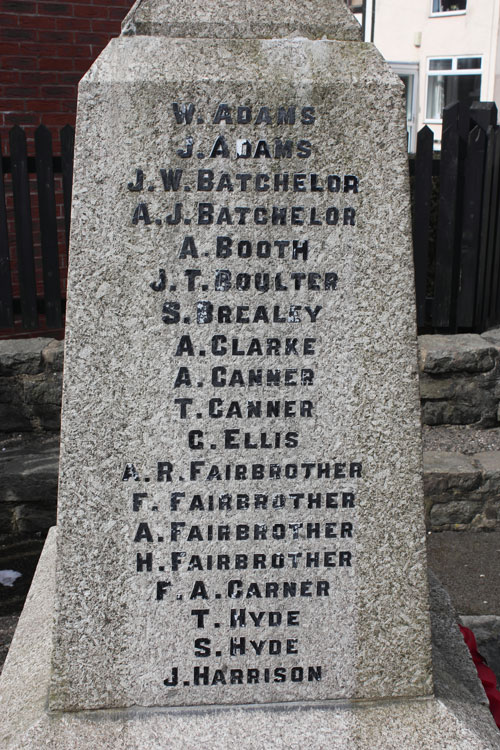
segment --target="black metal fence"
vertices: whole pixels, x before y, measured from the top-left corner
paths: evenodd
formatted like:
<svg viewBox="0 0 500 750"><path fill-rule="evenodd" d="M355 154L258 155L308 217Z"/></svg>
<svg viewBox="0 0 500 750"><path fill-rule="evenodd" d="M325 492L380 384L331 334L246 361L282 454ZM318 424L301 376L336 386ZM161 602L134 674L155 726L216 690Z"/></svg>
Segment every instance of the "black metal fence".
<svg viewBox="0 0 500 750"><path fill-rule="evenodd" d="M60 275L61 257L66 255L69 235L73 164L74 128L68 125L60 131L61 155L53 156L51 132L42 124L36 129L34 137L34 156L28 156L26 133L17 125L9 131L9 156L2 157L0 169L0 329L3 335L11 329L13 334L23 331L62 329L65 304L65 284ZM4 175L10 175L10 181L4 180ZM36 176L36 187L30 176Z"/></svg>
<svg viewBox="0 0 500 750"><path fill-rule="evenodd" d="M444 109L441 154L433 152L433 132L426 126L418 133L417 154L409 158L412 190L413 230L418 326L420 332L482 331L500 322L500 129L497 125L497 109L493 103L476 103L469 108L457 103ZM69 235L74 137L74 129L68 125L60 131L61 153L53 156L51 133L42 125L35 131L34 156L28 156L25 132L17 125L9 132L10 156L3 156L0 173L0 336L17 335L23 331L62 329L64 324L65 279L60 276L61 258L66 255ZM10 182L3 179L10 174Z"/></svg>
<svg viewBox="0 0 500 750"><path fill-rule="evenodd" d="M500 130L497 125L497 109L494 103L476 103L469 107L456 103L444 109L440 159L433 152L433 132L426 126L418 134L416 157L410 159L413 193L413 230L418 326L420 332L433 332L482 331L500 322L499 280L500 276Z"/></svg>

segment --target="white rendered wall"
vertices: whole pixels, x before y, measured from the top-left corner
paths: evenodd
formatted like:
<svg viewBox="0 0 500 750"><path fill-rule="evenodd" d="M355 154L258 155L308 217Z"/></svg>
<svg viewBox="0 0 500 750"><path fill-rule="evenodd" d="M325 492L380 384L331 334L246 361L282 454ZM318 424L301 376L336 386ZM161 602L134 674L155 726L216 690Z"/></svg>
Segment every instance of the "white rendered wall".
<svg viewBox="0 0 500 750"><path fill-rule="evenodd" d="M374 42L387 61L392 63L405 62L419 64L417 130L426 124L425 114L427 87L427 61L428 57L465 55L470 56L482 56L481 100L486 101L495 99L500 108L500 95L499 28L500 0L467 0L467 11L459 14L431 16L431 0L376 0L376 14L374 34ZM441 139L441 126L433 123L428 123L435 133L437 139ZM497 76L497 86L495 92L495 80Z"/></svg>

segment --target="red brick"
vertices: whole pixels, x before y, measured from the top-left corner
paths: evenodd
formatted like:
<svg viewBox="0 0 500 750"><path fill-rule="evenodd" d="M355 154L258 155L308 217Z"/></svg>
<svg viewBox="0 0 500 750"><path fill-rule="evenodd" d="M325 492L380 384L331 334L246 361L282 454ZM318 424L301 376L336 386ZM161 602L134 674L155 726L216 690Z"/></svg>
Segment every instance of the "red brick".
<svg viewBox="0 0 500 750"><path fill-rule="evenodd" d="M33 16L20 16L19 21L19 25L26 28L39 30L42 29L55 29L55 18L51 17Z"/></svg>
<svg viewBox="0 0 500 750"><path fill-rule="evenodd" d="M61 103L57 101L49 100L39 99L29 100L29 98L26 102L26 110L39 113L44 112L49 112L53 113L61 111Z"/></svg>
<svg viewBox="0 0 500 750"><path fill-rule="evenodd" d="M91 59L86 60L80 59L75 60L75 71L79 76L79 81L85 75L90 68L93 62L97 55L93 55Z"/></svg>
<svg viewBox="0 0 500 750"><path fill-rule="evenodd" d="M134 0L123 0L119 1L117 0L112 4L117 8L122 8L124 15L132 7ZM93 5L104 5L109 7L109 0L91 0Z"/></svg>
<svg viewBox="0 0 500 750"><path fill-rule="evenodd" d="M2 6L4 11L7 11L23 13L36 13L37 8L35 0L2 0Z"/></svg>
<svg viewBox="0 0 500 750"><path fill-rule="evenodd" d="M43 0L38 0L38 12L41 14L49 14L55 16L65 15L66 16L73 16L73 3L54 2Z"/></svg>
<svg viewBox="0 0 500 750"><path fill-rule="evenodd" d="M61 128L68 123L68 119L67 115L63 113L57 114L49 114L43 116L43 122L47 127L54 126Z"/></svg>
<svg viewBox="0 0 500 750"><path fill-rule="evenodd" d="M91 45L57 45L55 48L57 55L61 57L70 57L87 58L87 59L91 57Z"/></svg>
<svg viewBox="0 0 500 750"><path fill-rule="evenodd" d="M12 28L0 28L0 38L6 41L25 41L34 40L36 37L36 31L32 29Z"/></svg>
<svg viewBox="0 0 500 750"><path fill-rule="evenodd" d="M25 100L21 99L7 99L2 97L0 100L0 107L5 113L25 111Z"/></svg>
<svg viewBox="0 0 500 750"><path fill-rule="evenodd" d="M2 56L0 64L2 68L9 70L23 70L36 69L38 61L36 57L12 56ZM4 50L4 44L0 49Z"/></svg>
<svg viewBox="0 0 500 750"><path fill-rule="evenodd" d="M56 18L56 29L67 29L75 31L78 42L79 40L78 36L81 31L89 31L91 28L91 19L78 19L78 24L76 25L75 19L71 17L72 18Z"/></svg>
<svg viewBox="0 0 500 750"><path fill-rule="evenodd" d="M42 96L51 99L58 99L56 100L71 98L75 95L75 91L74 87L70 86L59 86L55 85L53 86L42 86L41 89Z"/></svg>
<svg viewBox="0 0 500 750"><path fill-rule="evenodd" d="M21 48L19 42L8 42L10 43L4 42L6 43L2 43L1 50L2 55L15 55L19 54Z"/></svg>
<svg viewBox="0 0 500 750"><path fill-rule="evenodd" d="M30 87L22 86L4 86L2 92L3 98L23 98L36 97L39 93L38 88L35 86Z"/></svg>
<svg viewBox="0 0 500 750"><path fill-rule="evenodd" d="M67 58L41 58L39 66L41 70L64 71L69 70L73 70L73 59Z"/></svg>
<svg viewBox="0 0 500 750"><path fill-rule="evenodd" d="M103 32L116 36L120 33L121 27L120 22L112 20L104 20L96 19L92 21L92 31Z"/></svg>
<svg viewBox="0 0 500 750"><path fill-rule="evenodd" d="M106 16L106 10L97 6L90 5L90 4L81 5L73 4L73 11L75 18L97 18Z"/></svg>
<svg viewBox="0 0 500 750"><path fill-rule="evenodd" d="M17 14L0 13L0 25L3 27L18 27L18 18Z"/></svg>
<svg viewBox="0 0 500 750"><path fill-rule="evenodd" d="M54 57L55 44L45 43L41 41L36 41L24 46L24 49L29 50L29 55L35 55L38 57L46 56L44 57Z"/></svg>
<svg viewBox="0 0 500 750"><path fill-rule="evenodd" d="M79 70L74 72L62 72L58 74L58 82L65 84L73 85L77 85L82 76L82 74Z"/></svg>
<svg viewBox="0 0 500 750"><path fill-rule="evenodd" d="M110 19L116 19L119 21L123 20L127 14L130 8L125 8L127 9L115 7L113 8L109 8L108 14Z"/></svg>
<svg viewBox="0 0 500 750"><path fill-rule="evenodd" d="M73 43L74 39L74 34L72 31L64 30L47 30L39 35L40 42L49 43L64 44L68 45Z"/></svg>
<svg viewBox="0 0 500 750"><path fill-rule="evenodd" d="M29 85L34 84L41 84L52 83L54 80L54 76L58 75L51 72L30 71L28 72L23 72L18 74L20 78L20 83Z"/></svg>
<svg viewBox="0 0 500 750"><path fill-rule="evenodd" d="M12 83L19 83L21 74L17 71L10 71L2 70L0 73L0 79L1 83L5 84Z"/></svg>
<svg viewBox="0 0 500 750"><path fill-rule="evenodd" d="M85 32L77 34L77 38L78 42L82 44L86 43L94 45L100 45L105 46L109 40L109 34L100 33L94 32Z"/></svg>
<svg viewBox="0 0 500 750"><path fill-rule="evenodd" d="M72 113L72 114L76 113L76 108L77 104L76 97L77 92L75 87L74 99L65 100L61 102L61 111L64 112Z"/></svg>

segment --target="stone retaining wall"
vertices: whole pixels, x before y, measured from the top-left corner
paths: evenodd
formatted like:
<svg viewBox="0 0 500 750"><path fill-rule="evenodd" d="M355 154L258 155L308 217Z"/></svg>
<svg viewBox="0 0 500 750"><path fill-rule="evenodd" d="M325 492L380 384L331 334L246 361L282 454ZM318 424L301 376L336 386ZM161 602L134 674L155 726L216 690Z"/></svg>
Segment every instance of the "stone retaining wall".
<svg viewBox="0 0 500 750"><path fill-rule="evenodd" d="M423 423L429 425L471 425L484 428L500 426L500 328L481 334L462 334L453 336L427 335L419 336L419 354L421 398ZM50 339L37 339L0 340L0 433L57 431L59 427L62 380L63 342Z"/></svg>
<svg viewBox="0 0 500 750"><path fill-rule="evenodd" d="M424 489L427 527L432 531L453 530L491 530L500 526L500 451L487 451L469 455L459 453L434 451L424 453Z"/></svg>
<svg viewBox="0 0 500 750"><path fill-rule="evenodd" d="M55 520L58 459L58 446L63 358L63 342L48 339L0 340L0 442L4 446L0 455L0 526L0 545L9 538L41 537ZM429 425L468 424L483 428L499 426L500 380L500 329L480 335L434 336L419 336L422 410L424 423ZM449 529L469 529L486 530L500 526L500 451L490 451L469 455L458 453L432 452L424 454L424 480L428 528L435 531Z"/></svg>
<svg viewBox="0 0 500 750"><path fill-rule="evenodd" d="M419 337L420 386L423 422L428 425L474 425L478 427L495 427L499 425L500 379L500 329L495 329L482 335L472 334L461 334L452 336L436 335L425 335Z"/></svg>
<svg viewBox="0 0 500 750"><path fill-rule="evenodd" d="M63 342L52 339L36 338L32 339L0 340L0 433L6 434L32 432L51 432L59 430L61 402L63 359Z"/></svg>

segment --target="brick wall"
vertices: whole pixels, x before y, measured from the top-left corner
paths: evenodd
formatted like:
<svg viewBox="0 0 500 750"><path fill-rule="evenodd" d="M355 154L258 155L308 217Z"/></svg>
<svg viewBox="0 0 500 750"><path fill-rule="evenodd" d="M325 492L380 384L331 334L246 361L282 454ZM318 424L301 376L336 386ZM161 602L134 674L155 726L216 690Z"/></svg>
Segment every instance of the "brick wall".
<svg viewBox="0 0 500 750"><path fill-rule="evenodd" d="M31 138L36 126L42 123L54 130L54 134L67 123L74 124L76 108L76 87L78 82L110 39L120 33L121 22L134 0L66 0L60 3L49 0L0 0L0 131L3 137L7 129L16 124L26 127Z"/></svg>
<svg viewBox="0 0 500 750"><path fill-rule="evenodd" d="M121 22L132 5L132 0L0 0L0 133L3 155L8 155L8 133L12 126L19 125L25 129L28 137L28 154L34 155L33 137L36 126L45 124L52 133L54 154L60 154L59 130L66 124L75 125L77 84L110 39L120 34ZM13 207L10 177L6 174L6 196L8 215L9 243L14 294L18 294ZM31 182L31 196L37 289L42 287L42 270L39 246L39 233L36 179L33 175ZM65 291L67 259L63 221L63 210L60 178L56 178L61 286ZM44 332L43 318L40 329L28 335L36 335ZM0 330L0 339L11 334Z"/></svg>

